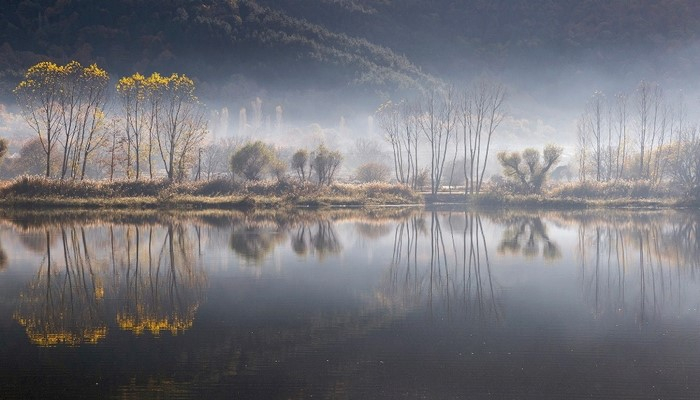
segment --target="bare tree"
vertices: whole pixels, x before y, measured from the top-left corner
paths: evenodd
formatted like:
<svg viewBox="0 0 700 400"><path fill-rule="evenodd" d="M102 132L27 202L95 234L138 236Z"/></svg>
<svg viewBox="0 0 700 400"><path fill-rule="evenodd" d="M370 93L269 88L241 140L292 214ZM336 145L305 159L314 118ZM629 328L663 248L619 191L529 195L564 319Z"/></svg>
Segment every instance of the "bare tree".
<svg viewBox="0 0 700 400"><path fill-rule="evenodd" d="M387 101L381 105L375 114L379 125L383 133L385 141L391 145L395 177L398 182L403 183L408 183L405 171L404 154L402 140L402 108L403 102L397 104L391 101Z"/></svg>
<svg viewBox="0 0 700 400"><path fill-rule="evenodd" d="M662 115L662 104L663 96L661 88L656 84L646 82L642 81L637 88L635 101L636 105L636 116L637 142L639 150L639 167L636 173L639 178L647 176L651 173L651 164L652 150L658 138Z"/></svg>
<svg viewBox="0 0 700 400"><path fill-rule="evenodd" d="M627 95L623 93L618 93L615 97L615 101L613 109L613 119L615 123L615 126L617 142L615 153L615 179L619 179L622 178L625 171L627 156L628 130L627 132L628 115L627 104L628 102Z"/></svg>
<svg viewBox="0 0 700 400"><path fill-rule="evenodd" d="M504 85L486 80L480 80L464 93L459 109L459 119L462 129L462 141L464 145L464 161L463 168L466 186L465 193L470 194L478 193L481 189L490 152L491 143L495 132L504 118L504 105L506 97L506 91Z"/></svg>
<svg viewBox="0 0 700 400"><path fill-rule="evenodd" d="M420 134L419 129L419 109L418 104L402 100L401 102L395 103L390 101L383 104L377 111L376 115L378 123L382 130L385 141L391 145L395 178L398 182L408 184L415 188L419 174L418 159L418 151Z"/></svg>
<svg viewBox="0 0 700 400"><path fill-rule="evenodd" d="M584 113L577 121L577 147L578 169L579 180L584 183L587 179L588 173L588 152L589 140L587 127L589 123L585 120L588 116Z"/></svg>
<svg viewBox="0 0 700 400"><path fill-rule="evenodd" d="M430 146L430 163L431 193L436 194L441 186L441 182L448 149L453 137L456 133L457 113L457 104L453 88L449 88L443 93L439 93L435 91L429 93L420 105L420 111L418 121L421 132L426 139Z"/></svg>
<svg viewBox="0 0 700 400"><path fill-rule="evenodd" d="M97 159L98 166L104 171L106 171L106 177L111 181L121 174L125 175L127 170L127 143L123 128L123 121L119 118L113 117L106 122L104 130L106 139L104 145L99 148Z"/></svg>

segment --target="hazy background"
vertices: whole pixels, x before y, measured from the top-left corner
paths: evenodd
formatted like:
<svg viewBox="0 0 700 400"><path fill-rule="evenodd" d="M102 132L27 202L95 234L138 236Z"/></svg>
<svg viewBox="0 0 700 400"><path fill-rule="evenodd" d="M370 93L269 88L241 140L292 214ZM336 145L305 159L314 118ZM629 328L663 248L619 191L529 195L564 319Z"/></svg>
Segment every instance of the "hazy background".
<svg viewBox="0 0 700 400"><path fill-rule="evenodd" d="M628 1L576 0L210 0L199 1L183 0L3 0L0 12L0 133L17 143L25 134L24 123L17 117L12 90L28 67L41 60L95 62L110 73L113 80L135 72L186 73L197 81L198 95L212 111L210 127L217 138L239 135L275 141L288 146L311 146L322 141L349 153L357 137L381 139L370 117L382 100L416 96L421 90L435 85L454 84L461 88L475 78L487 76L508 86L508 116L494 139L494 150L515 149L552 142L565 146L567 156L574 152L576 120L595 89L611 95L619 91L632 92L641 80L659 82L670 100L682 91L692 120L698 105L700 2L687 0ZM246 108L244 120L240 108Z"/></svg>

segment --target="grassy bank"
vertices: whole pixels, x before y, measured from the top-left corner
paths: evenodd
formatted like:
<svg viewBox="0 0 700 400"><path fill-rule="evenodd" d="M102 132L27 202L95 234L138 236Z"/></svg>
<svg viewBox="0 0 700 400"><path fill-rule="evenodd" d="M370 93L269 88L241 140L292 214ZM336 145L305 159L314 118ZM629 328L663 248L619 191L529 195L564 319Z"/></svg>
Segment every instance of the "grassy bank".
<svg viewBox="0 0 700 400"><path fill-rule="evenodd" d="M613 209L618 208L649 209L698 207L697 202L685 201L681 199L667 198L612 198L606 199L553 197L545 195L507 195L483 194L469 199L467 203L476 208L486 209L491 208L505 208L538 209L557 210L570 209L575 210L584 209L607 208Z"/></svg>
<svg viewBox="0 0 700 400"><path fill-rule="evenodd" d="M467 204L471 207L484 209L493 208L550 209L580 209L613 208L651 209L666 208L700 208L700 202L697 196L679 193L666 185L654 185L647 181L619 181L615 182L577 182L552 185L541 194L536 195L528 194L515 194L509 191L494 187L491 191L474 196L467 196L455 193L441 193L437 195L425 195L425 204Z"/></svg>
<svg viewBox="0 0 700 400"><path fill-rule="evenodd" d="M105 182L101 181L84 181L80 182L49 180L43 178L26 176L0 184L0 206L19 209L36 208L58 209L63 208L98 209L273 209L289 207L307 207L393 205L422 203L422 199L418 194L402 185L374 183L356 185L340 184L325 186L294 182L258 182L240 183L225 179L201 182L174 183L163 180Z"/></svg>
<svg viewBox="0 0 700 400"><path fill-rule="evenodd" d="M626 208L643 209L668 208L700 208L700 202L692 196L682 196L641 183L626 182L597 184L585 183L559 185L540 195L518 195L497 190L470 197L459 193L420 194L403 185L382 183L318 185L307 183L277 181L249 182L236 182L226 179L198 182L174 183L163 180L119 181L62 181L27 176L0 183L0 207L15 209L46 209L179 210L217 209L224 210L272 210L292 208L359 207L381 205L413 205L417 204L436 205L448 204L479 209L514 208L527 209L562 209Z"/></svg>

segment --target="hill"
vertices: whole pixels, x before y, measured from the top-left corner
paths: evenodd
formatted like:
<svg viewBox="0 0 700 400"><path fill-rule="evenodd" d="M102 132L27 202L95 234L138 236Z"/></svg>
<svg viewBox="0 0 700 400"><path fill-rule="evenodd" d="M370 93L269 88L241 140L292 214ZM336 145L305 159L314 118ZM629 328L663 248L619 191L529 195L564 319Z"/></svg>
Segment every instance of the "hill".
<svg viewBox="0 0 700 400"><path fill-rule="evenodd" d="M534 80L529 71L543 81L562 65L589 65L615 72L640 64L670 68L672 74L682 75L694 70L700 52L683 53L700 36L700 2L688 0L623 1L583 0L178 0L4 0L0 24L0 95L7 98L27 67L40 60L96 62L118 77L137 71L184 72L196 79L205 97L217 102L248 101L263 92L277 98L293 96L325 105L350 103L369 95L373 102L383 95L429 86L443 79L465 79L485 71Z"/></svg>

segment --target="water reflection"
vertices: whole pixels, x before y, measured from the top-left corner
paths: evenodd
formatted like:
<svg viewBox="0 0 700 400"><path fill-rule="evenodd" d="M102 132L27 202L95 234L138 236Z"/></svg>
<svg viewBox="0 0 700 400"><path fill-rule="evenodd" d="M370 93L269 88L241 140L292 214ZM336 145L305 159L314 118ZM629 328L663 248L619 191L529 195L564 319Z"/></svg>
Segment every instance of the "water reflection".
<svg viewBox="0 0 700 400"><path fill-rule="evenodd" d="M650 215L634 218L629 215L612 215L600 218L581 218L578 228L578 253L580 265L580 277L586 297L596 316L632 314L640 324L659 317L665 312L676 314L682 313L687 305L689 282L695 281L700 261L700 245L698 241L698 219L696 215L668 214L664 215Z"/></svg>
<svg viewBox="0 0 700 400"><path fill-rule="evenodd" d="M71 227L52 232L46 228L44 232L46 240L45 254L35 278L21 295L15 318L24 328L32 343L44 346L60 344L76 345L83 343L95 343L106 336L107 326L104 293L105 288L99 263L94 263L91 255L92 249L86 245L85 229ZM60 238L63 247L61 252L52 254L51 242L53 234Z"/></svg>
<svg viewBox="0 0 700 400"><path fill-rule="evenodd" d="M3 249L2 243L0 243L0 271L6 270L8 262L8 258L4 250Z"/></svg>
<svg viewBox="0 0 700 400"><path fill-rule="evenodd" d="M286 232L282 231L280 227L272 223L266 223L246 224L239 226L234 226L229 241L230 247L233 251L247 261L254 263L260 263L272 252L275 247L283 242L286 237Z"/></svg>
<svg viewBox="0 0 700 400"><path fill-rule="evenodd" d="M499 253L504 255L509 254L515 255L519 253L527 257L537 257L541 253L543 257L548 260L553 260L561 257L561 251L559 247L549 236L547 232L547 226L540 215L517 215L505 213L501 216L494 216L494 221L506 225L498 248Z"/></svg>
<svg viewBox="0 0 700 400"><path fill-rule="evenodd" d="M434 212L421 216L414 216L398 224L395 231L392 261L389 270L387 281L382 288L386 301L396 301L404 307L421 309L425 308L432 317L436 313L452 317L457 315L487 321L499 321L501 312L497 299L498 286L493 277L482 217L472 212L442 214ZM425 240L429 247L425 248ZM429 216L429 222L424 218Z"/></svg>
<svg viewBox="0 0 700 400"><path fill-rule="evenodd" d="M32 280L21 294L14 317L24 328L32 343L43 346L62 344L73 345L97 342L105 337L110 326L140 334L145 331L157 336L162 330L175 334L191 327L197 308L203 300L206 276L193 249L192 236L181 223L172 223L164 226L112 225L97 228L88 226L49 225L43 228L31 228L20 235L21 242L34 252L39 252L39 245L43 245L42 259L37 272Z"/></svg>
<svg viewBox="0 0 700 400"><path fill-rule="evenodd" d="M203 269L197 262L192 237L182 224L171 224L154 232L154 226L143 229L138 226L127 228L125 233L126 245L126 260L121 260L121 268L123 272L123 282L120 286L120 291L125 294L121 301L116 318L119 328L139 334L146 331L156 335L165 330L175 334L191 327L198 307L203 302L203 291L206 277ZM110 228L111 256L113 261L118 258L115 248L114 230Z"/></svg>

